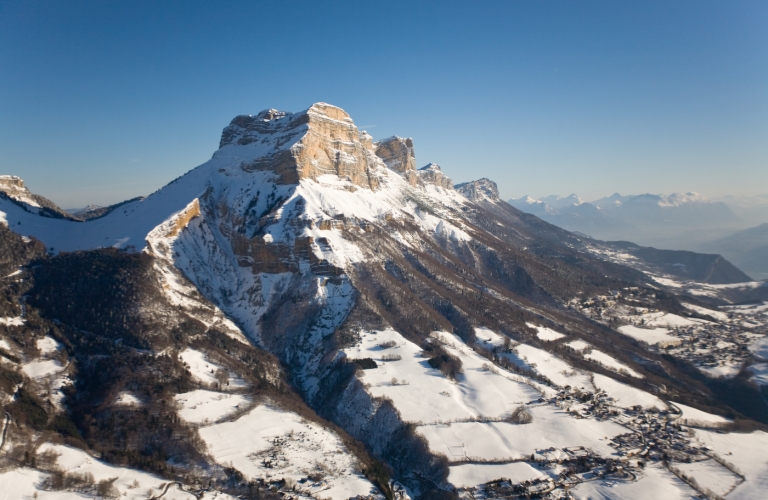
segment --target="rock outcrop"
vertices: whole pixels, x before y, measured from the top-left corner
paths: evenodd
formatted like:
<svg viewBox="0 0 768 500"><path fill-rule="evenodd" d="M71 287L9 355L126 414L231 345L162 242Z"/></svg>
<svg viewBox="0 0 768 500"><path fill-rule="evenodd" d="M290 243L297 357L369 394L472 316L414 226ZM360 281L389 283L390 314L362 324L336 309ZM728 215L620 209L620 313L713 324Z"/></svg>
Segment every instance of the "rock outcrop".
<svg viewBox="0 0 768 500"><path fill-rule="evenodd" d="M375 153L371 137L366 133L359 131L347 113L340 108L323 103L316 103L304 112L293 114L272 109L263 111L255 116L243 115L237 117L224 129L219 147L257 143L274 146L274 152L242 166L245 171L274 170L282 184L296 184L303 179L317 180L320 175L331 174L350 181L356 185L376 190L379 185L376 170L385 166Z"/></svg>
<svg viewBox="0 0 768 500"><path fill-rule="evenodd" d="M400 174L413 186L418 185L419 177L416 173L416 162L413 142L411 138L403 138L394 136L380 141L375 144L375 152L378 157L381 158L388 168Z"/></svg>
<svg viewBox="0 0 768 500"><path fill-rule="evenodd" d="M485 178L455 185L454 188L467 198L473 201L488 201L495 202L499 201L499 196L497 184L492 180Z"/></svg>
<svg viewBox="0 0 768 500"><path fill-rule="evenodd" d="M20 177L9 175L0 175L0 190L15 199L29 204L33 206L37 206L36 202L34 201L32 193L25 187L24 182Z"/></svg>
<svg viewBox="0 0 768 500"><path fill-rule="evenodd" d="M0 192L16 203L26 210L41 215L48 217L75 220L80 220L75 217L73 217L54 203L46 198L42 196L31 193L25 186L24 182L20 177L9 175L0 175Z"/></svg>
<svg viewBox="0 0 768 500"><path fill-rule="evenodd" d="M422 184L431 184L446 189L453 189L453 184L451 179L443 173L439 165L432 163L430 163L418 170L419 177Z"/></svg>

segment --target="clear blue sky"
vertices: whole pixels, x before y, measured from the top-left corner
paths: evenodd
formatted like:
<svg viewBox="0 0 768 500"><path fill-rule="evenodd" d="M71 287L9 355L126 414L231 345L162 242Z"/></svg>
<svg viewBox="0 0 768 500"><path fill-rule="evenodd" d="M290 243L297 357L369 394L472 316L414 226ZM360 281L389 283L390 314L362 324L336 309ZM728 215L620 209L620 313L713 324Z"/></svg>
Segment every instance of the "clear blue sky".
<svg viewBox="0 0 768 500"><path fill-rule="evenodd" d="M151 192L209 158L218 145L221 130L235 116L272 107L296 112L320 100L341 106L377 139L395 134L414 138L418 163L438 162L456 182L485 176L498 181L503 197L577 193L589 199L619 191L624 194L696 190L708 195L768 193L768 1L445 2L274 2L0 1L0 172L21 175L33 190L70 209L90 203L106 204Z"/></svg>

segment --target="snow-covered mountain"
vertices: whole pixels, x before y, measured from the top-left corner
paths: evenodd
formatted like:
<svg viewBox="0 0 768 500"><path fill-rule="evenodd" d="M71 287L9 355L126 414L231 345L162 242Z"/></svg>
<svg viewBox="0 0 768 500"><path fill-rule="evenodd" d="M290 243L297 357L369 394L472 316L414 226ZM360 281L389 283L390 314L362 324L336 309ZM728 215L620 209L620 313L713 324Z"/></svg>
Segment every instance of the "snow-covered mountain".
<svg viewBox="0 0 768 500"><path fill-rule="evenodd" d="M730 421L690 406L726 413L725 395L748 390L753 382L734 378L733 386L716 385L689 364L677 364L662 348L681 345L660 326L676 324L703 332L718 315L717 306L742 292L762 296L761 284L727 283L721 292L710 283L684 285L714 302L687 296L682 304L676 279L685 274L664 255L645 260L639 250L611 247L570 233L500 201L495 183L485 178L455 186L435 163L418 169L413 140L396 136L376 142L337 107L319 102L298 114L274 110L236 117L224 130L214 157L146 198L128 201L87 222L43 217L17 200L0 197L0 213L10 242L8 267L23 266L24 279L9 299L7 323L28 333L3 333L16 365L52 361L25 347L43 326L73 353L75 386L61 393L77 412L71 416L88 447L102 446L111 412L127 423L130 414L150 407L160 421L185 422L178 432L190 446L166 445L145 462L167 477L173 473L158 465L166 462L197 478L215 475L219 490L245 496L248 483L311 497L392 494L394 488L425 498L524 493L562 492L583 481L577 471L606 474L630 493L640 480L673 494L697 494L664 465L671 453L680 464L688 453L706 460L693 437L667 421L707 421L717 428ZM124 372L95 389L96 367L135 359L141 373L158 373L163 382L154 393ZM105 457L137 466L147 436L133 432L105 448ZM768 419L768 406L726 403L754 419ZM768 464L751 469L742 490L757 491ZM30 374L21 380L43 394L60 390L50 379L35 386ZM732 364L752 362L747 349L733 349ZM65 406L49 409L50 419L73 412ZM582 483L585 496L609 488ZM335 452L338 458L327 470L317 465ZM633 449L653 439L640 460ZM587 205L576 197L564 203L577 208ZM23 245L35 245L35 255L22 254ZM727 318L722 331L736 331ZM734 343L756 341L734 335Z"/></svg>

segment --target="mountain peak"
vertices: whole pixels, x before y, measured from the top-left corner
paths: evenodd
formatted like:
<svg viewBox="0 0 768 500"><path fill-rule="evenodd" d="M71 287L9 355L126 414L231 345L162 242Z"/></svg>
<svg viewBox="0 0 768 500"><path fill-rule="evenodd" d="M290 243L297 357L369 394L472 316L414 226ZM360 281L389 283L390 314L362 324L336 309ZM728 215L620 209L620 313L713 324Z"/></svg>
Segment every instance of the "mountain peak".
<svg viewBox="0 0 768 500"><path fill-rule="evenodd" d="M430 163L425 166L418 169L418 176L422 184L431 184L446 189L453 189L453 184L451 179L443 173L441 168L438 164Z"/></svg>
<svg viewBox="0 0 768 500"><path fill-rule="evenodd" d="M227 147L247 147L239 157L253 159L244 161L241 167L246 172L271 170L278 175L280 184L297 184L302 179L317 179L320 175L333 174L350 181L354 184L376 190L378 181L372 170L384 166L376 156L371 137L366 133L360 132L349 115L341 108L325 103L315 103L305 111L293 113L271 109L262 111L256 115L242 115L235 117L222 133L220 149Z"/></svg>
<svg viewBox="0 0 768 500"><path fill-rule="evenodd" d="M480 179L455 185L455 189L467 198L473 201L483 201L485 200L495 202L499 200L499 196L497 184L489 179L485 178Z"/></svg>
<svg viewBox="0 0 768 500"><path fill-rule="evenodd" d="M0 175L0 191L17 200L28 204L35 207L39 206L33 198L32 194L25 186L24 182L20 177L11 175Z"/></svg>

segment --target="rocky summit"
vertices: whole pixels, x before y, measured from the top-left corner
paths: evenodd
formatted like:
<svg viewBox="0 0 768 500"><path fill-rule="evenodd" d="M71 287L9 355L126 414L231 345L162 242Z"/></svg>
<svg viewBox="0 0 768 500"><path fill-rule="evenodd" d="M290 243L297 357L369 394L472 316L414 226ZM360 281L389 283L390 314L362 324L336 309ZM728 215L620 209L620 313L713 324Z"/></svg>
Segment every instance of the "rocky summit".
<svg viewBox="0 0 768 500"><path fill-rule="evenodd" d="M0 197L0 265L5 274L0 304L0 395L5 416L0 445L0 485L13 483L48 496L80 494L106 497L337 498L485 498L593 496L597 483L646 492L651 487L685 496L757 497L763 491L768 465L755 459L765 450L768 409L761 384L766 365L764 304L768 287L743 277L719 256L677 254L587 238L555 227L500 200L496 184L487 178L455 185L436 163L418 169L413 140L396 137L375 141L339 107L320 102L297 114L273 109L237 117L225 128L213 157L150 195L106 208L90 220L50 216L17 178L0 178L6 195Z"/></svg>

